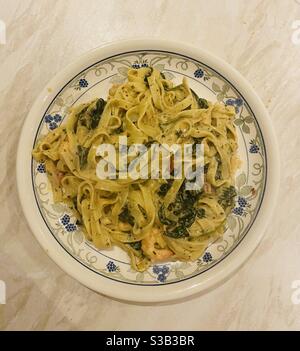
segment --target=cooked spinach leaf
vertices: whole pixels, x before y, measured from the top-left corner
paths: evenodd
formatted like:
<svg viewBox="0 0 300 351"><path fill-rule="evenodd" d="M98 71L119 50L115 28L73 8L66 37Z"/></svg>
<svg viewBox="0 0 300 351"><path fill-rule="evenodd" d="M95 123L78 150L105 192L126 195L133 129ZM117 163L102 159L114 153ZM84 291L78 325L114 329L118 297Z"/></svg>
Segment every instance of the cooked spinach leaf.
<svg viewBox="0 0 300 351"><path fill-rule="evenodd" d="M133 249L137 250L141 250L141 241L139 241L130 243L129 244Z"/></svg>
<svg viewBox="0 0 300 351"><path fill-rule="evenodd" d="M166 230L165 235L174 238L180 238L188 236L188 233L186 228L180 225L170 230Z"/></svg>
<svg viewBox="0 0 300 351"><path fill-rule="evenodd" d="M175 223L175 222L167 218L165 214L165 210L163 205L159 208L158 215L159 219L162 224L169 225L174 225Z"/></svg>
<svg viewBox="0 0 300 351"><path fill-rule="evenodd" d="M226 188L225 188L219 197L218 203L225 209L228 207L233 207L234 203L234 199L237 194L236 190L234 186L230 186Z"/></svg>
<svg viewBox="0 0 300 351"><path fill-rule="evenodd" d="M196 218L196 209L193 207L191 207L184 211L182 216L179 218L178 223L186 228L190 227L194 222Z"/></svg>
<svg viewBox="0 0 300 351"><path fill-rule="evenodd" d="M80 145L78 145L77 148L78 155L79 157L80 169L83 169L86 164L87 164L87 160L89 149L90 148L86 148Z"/></svg>
<svg viewBox="0 0 300 351"><path fill-rule="evenodd" d="M163 206L159 210L159 218L162 224L164 224L167 226L166 230L164 234L174 238L178 238L188 236L187 228L189 228L194 222L198 213L195 205L197 201L200 197L203 191L185 190L185 181L182 185L179 191L176 196L175 201L171 203L166 212ZM178 218L176 222L168 218L168 212L173 214Z"/></svg>
<svg viewBox="0 0 300 351"><path fill-rule="evenodd" d="M127 205L125 206L124 206L122 211L119 215L119 220L125 223L129 223L130 225L134 226L134 218L131 214L129 210Z"/></svg>
<svg viewBox="0 0 300 351"><path fill-rule="evenodd" d="M159 196L164 197L167 193L170 188L171 188L173 181L172 179L171 179L167 181L167 183L162 184L159 189L158 194Z"/></svg>
<svg viewBox="0 0 300 351"><path fill-rule="evenodd" d="M200 208L196 210L197 216L200 218L205 218L205 209L204 208Z"/></svg>
<svg viewBox="0 0 300 351"><path fill-rule="evenodd" d="M194 92L195 91L191 89L191 91L197 103L199 108L202 109L207 109L209 107L208 104L207 100L203 98L201 98Z"/></svg>
<svg viewBox="0 0 300 351"><path fill-rule="evenodd" d="M102 114L106 104L106 101L101 98L97 100L95 107L91 112L90 110L91 123L90 125L91 129L95 129L98 125Z"/></svg>
<svg viewBox="0 0 300 351"><path fill-rule="evenodd" d="M79 115L77 115L79 120L82 120L85 115L86 112L88 108L88 106L86 106L83 108L82 109L78 114Z"/></svg>

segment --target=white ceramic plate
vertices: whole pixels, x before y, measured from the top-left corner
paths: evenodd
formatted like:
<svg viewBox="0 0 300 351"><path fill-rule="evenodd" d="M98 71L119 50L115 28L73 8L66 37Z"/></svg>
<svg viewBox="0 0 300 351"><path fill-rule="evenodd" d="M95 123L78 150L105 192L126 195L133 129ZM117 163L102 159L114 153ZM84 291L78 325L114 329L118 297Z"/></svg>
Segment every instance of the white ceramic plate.
<svg viewBox="0 0 300 351"><path fill-rule="evenodd" d="M101 47L89 52L70 65L50 81L38 97L27 118L20 138L17 161L17 179L20 198L25 215L34 234L43 248L56 263L69 274L91 289L116 298L142 302L164 301L182 298L207 289L222 281L237 269L250 255L261 240L275 202L278 187L279 171L278 152L271 122L262 103L251 87L239 73L225 62L201 50L181 43L152 40L130 40L116 43ZM38 138L63 122L70 107L97 97L106 98L110 84L124 82L129 67L139 68L147 65L155 67L175 82L180 82L183 77L187 77L190 85L199 95L212 101L220 101L235 106L237 114L235 122L237 128L239 141L239 152L243 163L236 180L238 191L237 203L228 219L227 229L222 239L209 246L203 256L195 262L172 262L153 266L143 273L136 272L131 269L127 255L118 248L99 251L86 241L80 229L76 226L66 207L60 204L53 204L52 198L43 164L37 164L31 157L32 148Z"/></svg>

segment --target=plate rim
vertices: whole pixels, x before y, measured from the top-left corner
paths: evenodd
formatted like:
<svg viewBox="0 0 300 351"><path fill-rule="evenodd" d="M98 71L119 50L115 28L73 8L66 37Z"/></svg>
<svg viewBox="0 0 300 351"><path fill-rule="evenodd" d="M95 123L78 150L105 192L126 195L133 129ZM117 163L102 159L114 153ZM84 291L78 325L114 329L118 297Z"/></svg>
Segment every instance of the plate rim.
<svg viewBox="0 0 300 351"><path fill-rule="evenodd" d="M19 142L17 154L17 182L20 201L27 221L32 232L44 250L57 265L67 273L86 286L99 293L119 299L137 302L160 302L180 299L207 290L220 283L233 274L250 256L261 241L275 205L279 186L279 155L277 141L270 117L261 100L252 87L238 71L223 60L203 50L179 41L158 40L148 38L117 41L100 46L80 56L60 71L48 82L35 101L23 125ZM104 277L95 276L94 272L89 272L86 267L83 267L65 252L49 233L45 233L45 224L41 222L40 214L35 218L38 212L35 200L33 207L28 205L29 196L25 179L29 178L25 171L28 158L22 151L28 149L38 114L40 117L46 103L53 99L57 92L68 77L74 76L80 68L88 66L89 62L94 62L105 59L109 56L131 50L159 50L172 51L180 55L186 55L210 65L218 72L223 75L245 96L248 103L255 113L265 141L265 148L268 160L265 193L260 208L249 232L241 242L238 249L232 252L218 265L205 272L199 277L195 276L186 281L180 281L175 284L152 286L122 285L123 289L118 289L121 282L111 281ZM31 187L30 196L34 195Z"/></svg>

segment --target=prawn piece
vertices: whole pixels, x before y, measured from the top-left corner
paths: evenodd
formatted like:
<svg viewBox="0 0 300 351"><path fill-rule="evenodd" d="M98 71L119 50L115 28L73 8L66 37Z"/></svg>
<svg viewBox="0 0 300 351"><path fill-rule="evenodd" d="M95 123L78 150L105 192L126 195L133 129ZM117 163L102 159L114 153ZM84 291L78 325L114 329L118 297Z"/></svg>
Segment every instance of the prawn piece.
<svg viewBox="0 0 300 351"><path fill-rule="evenodd" d="M151 232L143 239L142 240L142 250L147 257L153 262L165 260L173 256L174 254L171 250L167 248L167 245L162 235L161 230L157 228L153 228Z"/></svg>

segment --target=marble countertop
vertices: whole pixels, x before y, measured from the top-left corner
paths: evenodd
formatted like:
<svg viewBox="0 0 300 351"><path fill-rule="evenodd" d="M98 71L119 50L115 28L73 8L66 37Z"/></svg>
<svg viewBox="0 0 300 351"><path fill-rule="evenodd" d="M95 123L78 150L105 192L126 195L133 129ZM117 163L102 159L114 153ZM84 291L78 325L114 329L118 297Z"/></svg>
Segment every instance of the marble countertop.
<svg viewBox="0 0 300 351"><path fill-rule="evenodd" d="M0 305L0 330L181 330L300 330L300 306L295 288L300 277L300 116L299 84L300 80L300 35L295 32L300 20L300 0L236 0L226 1L210 0L139 1L23 0L0 0L0 25L6 23L6 44L0 44L0 218L0 279L6 283L7 305ZM139 36L182 40L208 50L227 61L246 77L261 97L271 116L279 140L281 161L281 180L279 200L270 225L261 244L245 265L229 280L209 293L176 304L142 305L124 303L96 294L68 276L51 261L32 235L24 217L18 198L15 176L16 149L22 124L37 95L51 77L77 56L92 48L113 40L132 38Z"/></svg>

